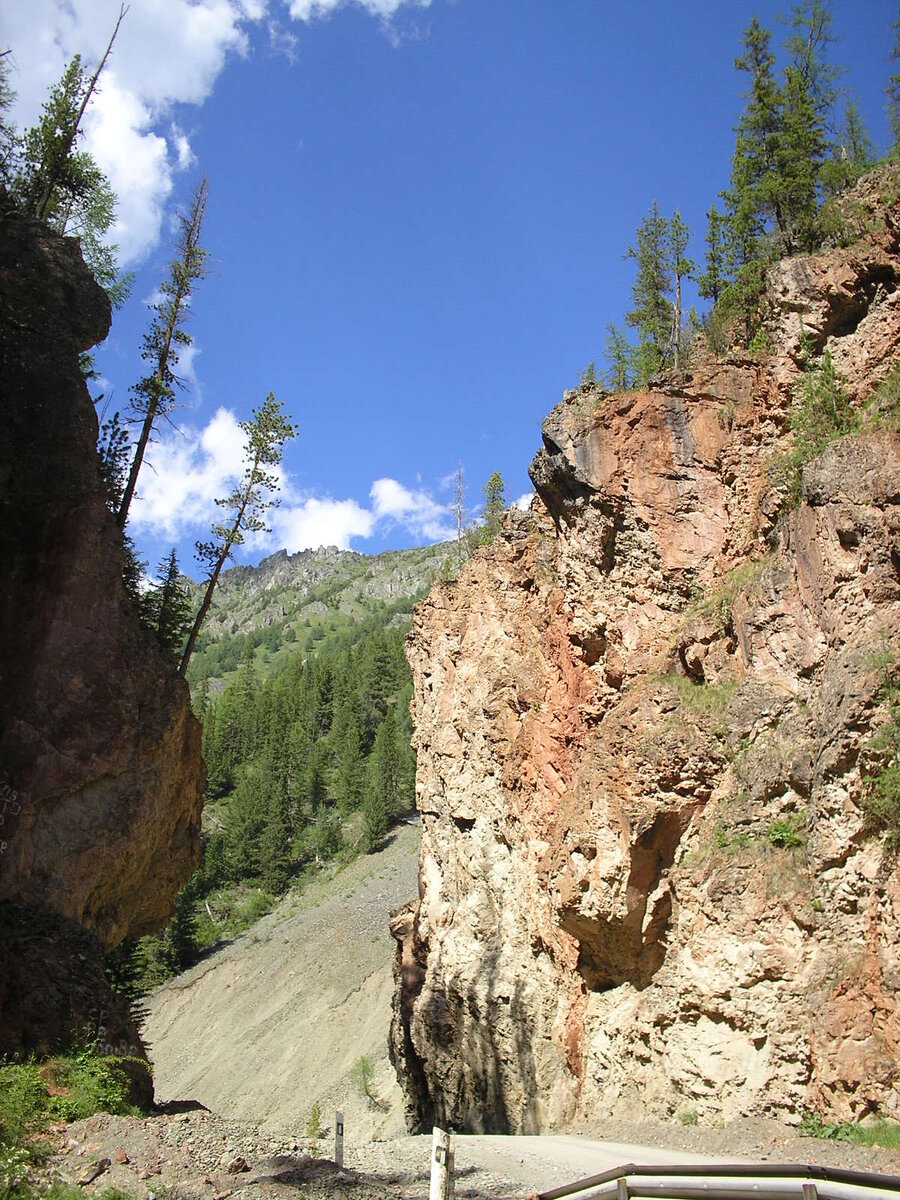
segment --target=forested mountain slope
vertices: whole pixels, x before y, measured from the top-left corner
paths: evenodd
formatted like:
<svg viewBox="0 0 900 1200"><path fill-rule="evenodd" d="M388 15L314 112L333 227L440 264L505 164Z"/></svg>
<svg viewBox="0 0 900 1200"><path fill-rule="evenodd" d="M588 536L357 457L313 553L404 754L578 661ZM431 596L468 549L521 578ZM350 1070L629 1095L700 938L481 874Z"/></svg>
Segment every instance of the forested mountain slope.
<svg viewBox="0 0 900 1200"><path fill-rule="evenodd" d="M437 578L458 566L458 550L454 542L370 555L326 546L289 555L282 549L254 567L235 566L223 573L187 676L196 685L205 677L219 679L236 669L242 657L252 650L261 664L279 663L299 651L316 648L316 642L329 633L371 620L380 625L410 617L413 604Z"/></svg>

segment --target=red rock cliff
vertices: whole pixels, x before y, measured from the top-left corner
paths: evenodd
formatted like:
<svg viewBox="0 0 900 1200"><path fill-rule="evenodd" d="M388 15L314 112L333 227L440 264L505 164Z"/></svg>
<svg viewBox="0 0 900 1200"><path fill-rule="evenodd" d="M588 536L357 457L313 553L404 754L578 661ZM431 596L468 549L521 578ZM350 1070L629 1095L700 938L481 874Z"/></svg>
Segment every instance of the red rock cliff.
<svg viewBox="0 0 900 1200"><path fill-rule="evenodd" d="M197 862L205 773L200 753L200 727L191 712L187 685L137 622L122 587L122 542L102 498L96 461L97 419L78 366L78 353L105 337L111 320L108 301L83 264L77 242L64 239L0 206L0 561L0 818L0 901L8 902L6 916L25 907L51 911L110 946L160 927L169 917L177 890Z"/></svg>
<svg viewBox="0 0 900 1200"><path fill-rule="evenodd" d="M544 424L544 446L531 467L537 498L449 583L438 585L418 608L409 642L423 835L419 902L395 916L398 992L391 1042L412 1128L438 1122L474 1130L534 1131L583 1115L671 1116L689 1108L705 1119L768 1112L790 1117L806 1105L843 1120L875 1111L900 1117L900 879L882 837L867 830L861 806L872 736L885 717L877 650L900 650L900 436L882 429L837 441L805 468L800 507L785 513L768 467L788 442L785 423L798 370L801 322L817 351L829 346L857 407L863 405L900 353L900 210L896 207L852 248L782 263L770 279L769 352L763 359L701 364L681 387L612 396L588 385L568 394Z"/></svg>

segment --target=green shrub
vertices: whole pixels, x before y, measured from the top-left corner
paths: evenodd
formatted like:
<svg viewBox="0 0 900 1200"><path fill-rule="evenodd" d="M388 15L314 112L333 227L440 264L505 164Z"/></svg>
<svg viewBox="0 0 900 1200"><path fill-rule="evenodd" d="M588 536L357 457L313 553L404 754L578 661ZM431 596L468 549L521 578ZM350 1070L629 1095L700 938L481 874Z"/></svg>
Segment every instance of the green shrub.
<svg viewBox="0 0 900 1200"><path fill-rule="evenodd" d="M693 599L686 609L688 615L698 613L710 616L715 619L724 632L729 633L733 632L733 606L739 595L756 584L773 561L773 554L769 554L739 565L728 572L718 586L707 592L702 592Z"/></svg>
<svg viewBox="0 0 900 1200"><path fill-rule="evenodd" d="M14 1197L19 1197L26 1194L25 1188L30 1162L30 1155L23 1147L15 1145L5 1145L0 1142L0 1200L10 1200Z"/></svg>
<svg viewBox="0 0 900 1200"><path fill-rule="evenodd" d="M792 849L804 846L806 841L806 835L803 817L797 813L776 820L767 828L766 837L770 844L779 848Z"/></svg>
<svg viewBox="0 0 900 1200"><path fill-rule="evenodd" d="M41 1119L47 1108L49 1097L38 1066L34 1061L23 1063L0 1062L0 1143L12 1144L20 1142L40 1125Z"/></svg>
<svg viewBox="0 0 900 1200"><path fill-rule="evenodd" d="M830 351L826 349L818 369L806 369L795 390L795 402L790 417L790 427L793 434L793 444L790 451L773 464L772 473L775 481L786 486L789 507L797 507L802 495L802 472L805 465L824 450L829 443L859 428L859 420L846 395L843 378L835 369Z"/></svg>
<svg viewBox="0 0 900 1200"><path fill-rule="evenodd" d="M369 1056L361 1056L354 1062L350 1073L351 1077L356 1084L362 1096L370 1101L374 1099L372 1088L374 1077L374 1066Z"/></svg>
<svg viewBox="0 0 900 1200"><path fill-rule="evenodd" d="M78 1048L71 1056L53 1058L39 1065L35 1062L0 1062L0 1144L14 1145L23 1143L29 1136L40 1132L50 1121L82 1119L100 1111L118 1115L136 1115L140 1110L129 1101L131 1086L125 1062L121 1057L98 1055L94 1046ZM52 1084L57 1094L50 1095L47 1084Z"/></svg>
<svg viewBox="0 0 900 1200"><path fill-rule="evenodd" d="M878 1145L892 1149L900 1149L900 1123L879 1119L865 1125L850 1123L827 1122L817 1113L804 1110L798 1128L798 1134L829 1140L840 1140L867 1146Z"/></svg>
<svg viewBox="0 0 900 1200"><path fill-rule="evenodd" d="M115 1115L136 1115L139 1111L129 1100L130 1084L123 1060L117 1057L97 1055L94 1047L89 1046L78 1050L73 1057L61 1060L62 1066L56 1081L68 1091L67 1111L59 1113L67 1120L82 1119L98 1111L106 1112Z"/></svg>

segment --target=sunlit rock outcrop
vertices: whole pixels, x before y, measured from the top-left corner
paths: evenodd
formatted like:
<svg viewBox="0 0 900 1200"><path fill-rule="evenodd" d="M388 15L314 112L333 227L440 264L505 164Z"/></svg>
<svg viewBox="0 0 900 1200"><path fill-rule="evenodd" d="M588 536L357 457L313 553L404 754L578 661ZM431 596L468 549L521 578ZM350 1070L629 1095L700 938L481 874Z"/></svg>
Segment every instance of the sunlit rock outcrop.
<svg viewBox="0 0 900 1200"><path fill-rule="evenodd" d="M814 349L829 347L859 408L900 355L900 210L896 206L852 247L782 264L771 277L767 352L758 360L698 361L680 386L615 396L588 384L566 395L544 424L544 445L530 469L538 496L527 514L512 513L498 539L419 605L409 642L423 835L419 901L395 917L397 994L391 1042L412 1128L437 1122L474 1130L534 1131L580 1116L671 1116L690 1109L706 1120L772 1112L791 1118L805 1105L844 1120L875 1112L900 1117L900 881L883 836L867 828L861 803L878 760L871 741L885 718L884 663L900 656L900 435L883 426L834 442L804 469L802 502L790 512L769 468L788 445L787 416L798 372L800 320Z"/></svg>

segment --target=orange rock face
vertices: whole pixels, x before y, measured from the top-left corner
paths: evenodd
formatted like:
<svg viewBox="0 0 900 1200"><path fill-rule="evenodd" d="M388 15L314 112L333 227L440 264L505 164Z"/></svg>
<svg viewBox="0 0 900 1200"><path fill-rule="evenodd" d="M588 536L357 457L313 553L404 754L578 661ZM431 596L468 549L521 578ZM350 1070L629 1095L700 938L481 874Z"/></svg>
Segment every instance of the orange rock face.
<svg viewBox="0 0 900 1200"><path fill-rule="evenodd" d="M769 468L789 443L786 423L797 373L793 317L807 312L819 350L827 344L861 406L900 353L900 249L892 226L896 211L852 248L781 265L771 286L768 353L762 361L703 362L678 388L613 396L587 385L569 393L544 423L544 445L531 467L537 496L527 514L511 513L499 538L420 604L409 641L423 838L418 905L398 916L398 1003L391 1041L413 1128L433 1120L471 1130L535 1131L584 1115L671 1116L689 1108L705 1119L816 1109L839 1119L900 1114L900 1025L895 1000L900 968L900 885L883 837L866 826L863 809L874 734L886 716L878 651L900 658L900 437L882 426L833 443L804 469L802 504L788 512Z"/></svg>

